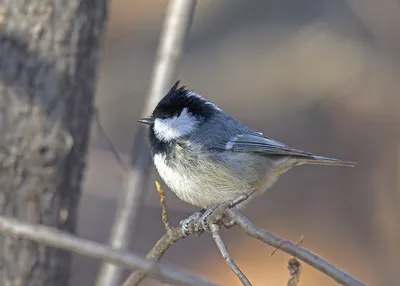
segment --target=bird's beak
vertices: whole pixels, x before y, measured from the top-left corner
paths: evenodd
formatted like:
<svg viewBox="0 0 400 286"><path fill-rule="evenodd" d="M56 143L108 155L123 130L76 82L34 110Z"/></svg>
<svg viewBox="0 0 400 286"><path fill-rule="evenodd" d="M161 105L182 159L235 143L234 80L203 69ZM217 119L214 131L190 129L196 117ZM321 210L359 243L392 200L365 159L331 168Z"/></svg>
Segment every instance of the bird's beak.
<svg viewBox="0 0 400 286"><path fill-rule="evenodd" d="M155 122L154 121L152 118L142 118L137 121L143 124L150 125Z"/></svg>

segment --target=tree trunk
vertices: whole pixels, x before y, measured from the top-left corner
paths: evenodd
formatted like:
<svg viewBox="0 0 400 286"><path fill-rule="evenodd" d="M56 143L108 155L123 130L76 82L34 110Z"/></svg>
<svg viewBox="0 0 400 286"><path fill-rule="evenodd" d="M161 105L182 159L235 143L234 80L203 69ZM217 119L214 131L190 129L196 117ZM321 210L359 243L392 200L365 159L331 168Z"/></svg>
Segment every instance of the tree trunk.
<svg viewBox="0 0 400 286"><path fill-rule="evenodd" d="M107 12L107 0L2 0L0 4L0 214L19 218L34 224L40 223L74 233L76 226L76 218L89 135L89 125L93 109L96 74ZM50 248L28 241L0 235L0 285L9 286L36 285L68 285L71 259L71 254Z"/></svg>

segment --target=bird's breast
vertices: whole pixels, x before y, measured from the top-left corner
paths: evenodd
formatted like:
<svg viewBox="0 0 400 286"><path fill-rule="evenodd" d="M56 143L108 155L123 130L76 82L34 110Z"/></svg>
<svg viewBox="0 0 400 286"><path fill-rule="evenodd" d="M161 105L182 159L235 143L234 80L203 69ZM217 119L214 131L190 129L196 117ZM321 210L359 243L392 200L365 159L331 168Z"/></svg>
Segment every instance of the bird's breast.
<svg viewBox="0 0 400 286"><path fill-rule="evenodd" d="M192 183L188 175L179 168L177 168L168 163L167 156L164 154L154 154L153 158L155 166L160 176L167 185L181 200L186 201L190 200L190 193L193 188Z"/></svg>
<svg viewBox="0 0 400 286"><path fill-rule="evenodd" d="M223 154L203 153L197 150L181 149L178 145L173 153L168 156L164 154L155 154L153 157L154 163L160 176L170 189L182 200L193 205L205 208L217 203L227 202L236 198L242 194L252 189L257 188L257 193L261 193L275 182L275 178L271 172L270 163L265 157L255 156L250 154L240 153Z"/></svg>

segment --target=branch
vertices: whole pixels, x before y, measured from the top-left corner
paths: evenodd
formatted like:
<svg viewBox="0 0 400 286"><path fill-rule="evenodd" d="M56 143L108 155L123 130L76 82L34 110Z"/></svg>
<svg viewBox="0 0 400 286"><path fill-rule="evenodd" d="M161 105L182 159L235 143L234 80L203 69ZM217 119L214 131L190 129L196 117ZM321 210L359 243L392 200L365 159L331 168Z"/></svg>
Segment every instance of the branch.
<svg viewBox="0 0 400 286"><path fill-rule="evenodd" d="M219 234L220 224L226 225L223 221L223 214L227 207L231 208L236 206L247 199L256 190L251 190L251 191L224 205L218 206L207 218L213 236L212 236L217 246L228 265L238 277L244 285L252 285L232 259L229 254ZM196 236L202 233L203 229L200 220L192 220L188 226L189 233L184 234L184 233L180 227L169 228L166 233L156 244L147 255L146 258L158 261L171 246L180 239L190 236ZM123 286L134 286L139 284L146 276L146 272L138 270L132 273L123 284ZM162 217L164 224L169 225L168 219L166 215L166 206L164 193L160 185L157 181L156 184L157 190L160 196L160 200L162 208ZM233 224L229 223L227 227L232 227Z"/></svg>
<svg viewBox="0 0 400 286"><path fill-rule="evenodd" d="M289 274L290 276L288 281L287 286L298 286L298 285L300 281L301 269L301 265L299 261L295 258L291 258L288 262L288 266Z"/></svg>
<svg viewBox="0 0 400 286"><path fill-rule="evenodd" d="M210 224L214 239L219 249L227 263L239 278L244 285L251 285L247 279L230 257L222 241L219 241L215 234L217 229L213 228L213 224L217 223L218 229L222 225L230 227L234 225L240 226L247 234L267 244L292 255L332 278L337 282L343 285L354 286L364 286L364 284L356 279L345 273L318 256L289 241L280 238L258 227L245 217L241 212L234 208L237 204L246 200L253 191L252 191L225 205L225 209L218 207L207 219ZM171 228L156 244L148 254L146 258L158 261L172 245L181 239L190 236L199 234L199 229L203 230L199 220L192 220L188 227L191 233L184 235L180 227ZM299 283L300 273L300 263L294 258L289 261L289 270L294 280L287 283ZM136 271L127 279L123 286L131 286L138 285L146 275L146 271ZM231 220L227 225L221 218L221 211ZM297 264L293 262L296 260Z"/></svg>
<svg viewBox="0 0 400 286"><path fill-rule="evenodd" d="M167 209L165 199L165 194L160 184L156 181L155 184L156 184L156 188L160 197L160 204L162 208L162 220L164 224L167 233L171 229L169 223Z"/></svg>
<svg viewBox="0 0 400 286"><path fill-rule="evenodd" d="M150 251L146 256L146 258L151 260L158 261L171 246L180 239L185 238L185 236L179 227L171 228L168 220L167 209L165 199L165 195L163 190L160 184L156 180L155 184L156 184L157 191L160 197L160 202L162 209L162 220L165 226L166 232L153 247ZM146 271L140 270L133 272L125 281L122 286L131 286L138 285L143 279L147 275Z"/></svg>
<svg viewBox="0 0 400 286"><path fill-rule="evenodd" d="M150 259L155 261L159 261L160 259L172 245L181 239L185 237L179 227L172 228L160 238L150 251L146 256L147 259ZM126 280L122 285L125 286L133 286L137 285L144 279L147 274L146 270L143 267L142 270L134 271Z"/></svg>
<svg viewBox="0 0 400 286"><path fill-rule="evenodd" d="M95 121L96 126L100 134L104 139L107 146L110 150L119 166L123 171L127 171L127 165L126 167L123 161L122 158L113 144L111 140L107 135L104 129L102 124L101 124L99 111L97 107L94 107L93 117Z"/></svg>
<svg viewBox="0 0 400 286"><path fill-rule="evenodd" d="M191 26L197 1L195 0L170 0L168 6L155 62L148 95L142 116L148 116L157 104L171 84L172 80L176 77L177 69L182 51ZM130 242L136 226L141 206L145 197L145 191L148 185L148 179L152 166L152 162L148 150L148 145L143 138L144 127L140 126L135 136L135 141L131 153L131 164L126 176L124 192L121 198L113 224L110 239L110 245L119 249L126 249ZM106 286L119 284L121 273L119 269L112 265L103 264L98 276L96 286Z"/></svg>
<svg viewBox="0 0 400 286"><path fill-rule="evenodd" d="M41 225L32 225L13 218L8 218L0 216L0 232L20 238L27 239L38 243L57 248L78 253L91 257L100 259L128 269L135 269L137 268L145 270L147 274L163 282L181 285L206 286L215 285L183 272L163 265L157 262L142 258L136 255L116 250L110 247L57 230L53 228Z"/></svg>
<svg viewBox="0 0 400 286"><path fill-rule="evenodd" d="M280 238L256 226L239 211L232 209L227 209L226 213L228 217L234 220L238 226L239 226L249 235L269 245L277 248L301 260L335 280L337 282L343 285L359 286L363 286L364 284L337 268L313 253L289 241Z"/></svg>
<svg viewBox="0 0 400 286"><path fill-rule="evenodd" d="M230 256L227 250L225 245L222 240L219 234L219 229L220 229L219 225L215 224L210 225L212 236L221 254L225 260L227 264L232 270L236 275L242 283L242 284L246 286L250 286L252 285L245 275L244 274L236 264Z"/></svg>

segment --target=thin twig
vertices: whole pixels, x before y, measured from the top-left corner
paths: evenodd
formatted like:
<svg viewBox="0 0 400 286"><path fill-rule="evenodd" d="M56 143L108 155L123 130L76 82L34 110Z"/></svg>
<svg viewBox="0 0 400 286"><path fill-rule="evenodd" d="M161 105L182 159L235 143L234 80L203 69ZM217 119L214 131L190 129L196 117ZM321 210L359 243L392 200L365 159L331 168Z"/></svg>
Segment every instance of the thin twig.
<svg viewBox="0 0 400 286"><path fill-rule="evenodd" d="M253 285L250 282L231 257L228 252L226 247L221 238L219 234L219 229L220 229L219 225L215 224L211 224L210 227L212 235L212 237L214 240L221 254L225 260L227 264L232 270L236 275L242 283L244 285L249 286Z"/></svg>
<svg viewBox="0 0 400 286"><path fill-rule="evenodd" d="M340 270L315 254L288 241L278 237L273 234L262 229L256 226L239 211L235 209L227 209L226 213L228 217L235 220L236 224L242 228L247 234L271 246L276 247L285 252L301 260L335 280L337 282L343 285L359 286L363 286L364 284L346 273Z"/></svg>
<svg viewBox="0 0 400 286"><path fill-rule="evenodd" d="M183 285L197 285L199 286L214 285L204 280L185 273L180 270L171 268L154 261L145 259L135 254L120 251L93 241L75 236L71 234L49 227L42 225L32 225L13 218L8 218L0 216L0 232L9 235L14 236L20 239L26 239L49 246L70 251L91 257L100 259L121 267L129 269L133 269L137 268L142 269L151 276L161 281L168 283Z"/></svg>
<svg viewBox="0 0 400 286"><path fill-rule="evenodd" d="M231 208L233 208L239 204L247 200L256 190L257 189L252 189L246 193L241 195L235 199L230 202L228 207Z"/></svg>
<svg viewBox="0 0 400 286"><path fill-rule="evenodd" d="M157 181L155 182L157 191L160 197L160 203L162 210L162 220L164 224L165 228L167 232L170 230L170 225L169 223L167 209L165 199L165 194L160 184Z"/></svg>
<svg viewBox="0 0 400 286"><path fill-rule="evenodd" d="M190 224L188 228L191 232L188 234L184 234L180 227L170 227L168 231L163 235L146 256L146 258L151 259L158 261L171 246L175 243L181 239L186 238L193 235L197 235L202 224L198 221L193 220ZM144 279L146 275L145 271L138 270L133 272L125 281L122 286L133 286L137 285ZM213 217L217 216L215 211L212 215L213 221L219 221L220 215L218 212L218 219L214 219ZM240 203L243 198L241 196L240 200L236 200L235 202ZM160 200L162 201L162 195L160 193ZM161 192L158 190L159 193ZM157 187L157 181L156 184ZM165 200L164 203L165 206ZM163 203L160 204L163 205ZM166 205L165 208L166 211Z"/></svg>
<svg viewBox="0 0 400 286"><path fill-rule="evenodd" d="M299 246L302 242L303 244L304 239L304 235L302 235L299 240L295 245ZM275 248L271 254L271 258L279 249L279 246Z"/></svg>
<svg viewBox="0 0 400 286"><path fill-rule="evenodd" d="M127 166L124 163L120 155L119 154L110 138L108 137L103 127L102 126L100 119L99 111L97 107L94 108L94 112L93 114L95 122L99 132L104 139L105 139L107 146L110 150L114 156L118 164L121 168L123 171L127 170Z"/></svg>
<svg viewBox="0 0 400 286"><path fill-rule="evenodd" d="M160 197L160 202L162 209L162 220L165 226L166 232L164 236L160 238L158 242L154 245L150 252L146 256L146 258L151 260L158 261L169 248L177 241L185 237L179 227L173 228L170 227L168 217L164 191L159 183L155 181L157 191ZM125 281L122 286L131 286L138 285L143 279L146 275L146 271L139 270L133 272Z"/></svg>
<svg viewBox="0 0 400 286"><path fill-rule="evenodd" d="M195 220L190 223L188 229L193 231L187 235L185 235L180 227L173 227L162 236L159 240L153 247L146 256L146 258L158 261L172 245L181 239L189 237L198 234L201 227L201 223ZM146 275L145 271L138 270L133 272L125 281L122 286L133 286L137 285L144 279ZM227 205L227 207L233 207L247 199L254 191L254 189L246 194L241 196ZM217 209L214 213L210 215L211 221L223 223L220 219L220 211Z"/></svg>
<svg viewBox="0 0 400 286"><path fill-rule="evenodd" d="M169 2L161 35L147 99L141 116L148 116L168 89L175 78L177 73L177 69L182 51L192 23L197 0L173 0ZM139 127L135 137L135 141L131 153L131 164L126 176L124 192L123 192L113 224L110 239L110 245L116 248L122 249L126 249L131 242L131 238L136 228L140 210L145 197L145 191L148 186L152 163L148 150L148 145L144 138L144 127ZM121 270L112 265L103 264L98 276L96 286L113 286L118 285L122 274Z"/></svg>
<svg viewBox="0 0 400 286"><path fill-rule="evenodd" d="M150 259L155 261L159 261L160 259L165 253L173 244L181 239L186 238L179 227L173 227L166 233L161 237L146 256L147 259ZM139 284L147 274L146 271L138 270L132 273L126 280L123 284L123 286L134 286Z"/></svg>
<svg viewBox="0 0 400 286"><path fill-rule="evenodd" d="M287 285L288 286L298 286L300 281L301 271L301 265L299 261L295 258L293 257L288 261L289 279Z"/></svg>
<svg viewBox="0 0 400 286"><path fill-rule="evenodd" d="M243 201L249 195L245 195L231 203L226 205L225 213L227 217L234 221L238 227L239 226L249 235L271 246L279 249L301 260L330 277L342 285L355 286L364 286L364 284L356 279L345 273L318 256L286 240L280 238L256 226L250 221L239 211L235 208L228 208L231 206L235 206L235 203ZM171 246L179 240L195 234L196 231L187 235L183 235L182 230L178 227L174 227L159 240L146 257L158 261ZM133 286L138 284L147 274L143 271L139 271L132 273L128 280L133 283L123 285L125 286ZM215 213L212 213L209 217L208 221L215 222L219 222L222 226L224 221L220 220L221 215L220 213L221 209L217 208ZM195 230L202 224L194 219L188 228Z"/></svg>

